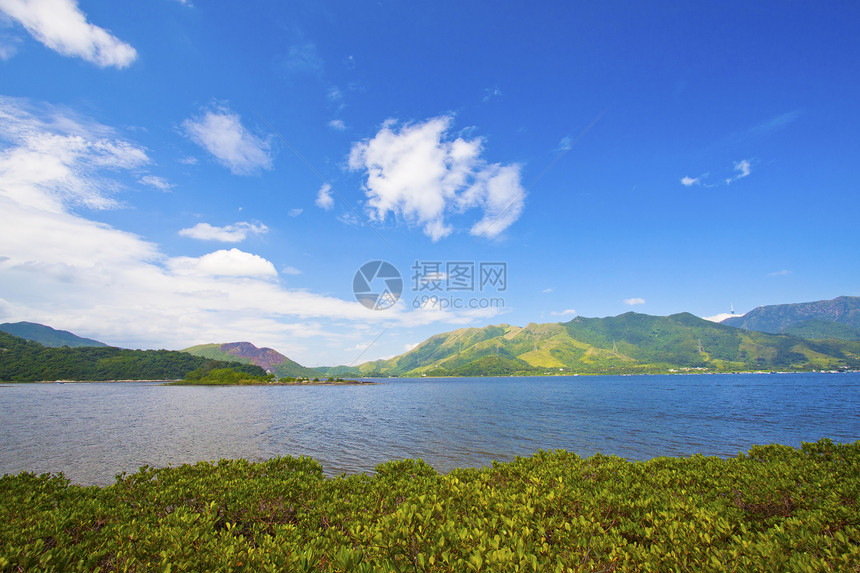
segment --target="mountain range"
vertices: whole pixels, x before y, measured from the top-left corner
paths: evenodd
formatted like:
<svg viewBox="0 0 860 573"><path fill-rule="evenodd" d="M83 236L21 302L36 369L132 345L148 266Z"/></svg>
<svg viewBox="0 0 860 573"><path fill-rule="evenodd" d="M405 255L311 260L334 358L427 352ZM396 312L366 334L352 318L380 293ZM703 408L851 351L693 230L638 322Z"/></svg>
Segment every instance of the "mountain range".
<svg viewBox="0 0 860 573"><path fill-rule="evenodd" d="M0 323L0 331L15 336L36 342L46 347L61 347L66 346L71 348L82 347L108 347L105 343L90 339L81 337L64 330L58 330L41 324L29 322Z"/></svg>
<svg viewBox="0 0 860 573"><path fill-rule="evenodd" d="M686 312L663 317L630 312L615 317L599 318L578 317L566 323L531 324L521 327L504 324L478 328L466 328L433 336L405 354L389 359L365 363L355 368L338 367L329 371L340 375L356 369L360 374L453 376L565 373L603 374L610 373L643 373L679 370L705 370L715 372L768 369L789 370L860 368L860 342L840 340L807 340L796 336L749 331L704 320Z"/></svg>
<svg viewBox="0 0 860 573"><path fill-rule="evenodd" d="M860 297L843 296L832 300L759 307L742 316L731 317L718 324L685 312L661 317L631 312L613 317L599 318L577 317L565 323L532 323L523 327L505 324L460 329L432 336L403 355L357 365L307 368L271 348L259 348L249 342L214 343L189 347L180 352L200 358L257 366L279 377L364 376L462 376L577 373L588 374L649 373L680 371L802 370L860 368ZM99 342L42 325L27 322L0 325L0 329L48 346L107 346Z"/></svg>
<svg viewBox="0 0 860 573"><path fill-rule="evenodd" d="M770 333L789 334L808 339L825 339L830 338L860 341L860 297L842 296L834 299L802 303L772 305L759 307L743 315L726 319L722 324L744 329Z"/></svg>

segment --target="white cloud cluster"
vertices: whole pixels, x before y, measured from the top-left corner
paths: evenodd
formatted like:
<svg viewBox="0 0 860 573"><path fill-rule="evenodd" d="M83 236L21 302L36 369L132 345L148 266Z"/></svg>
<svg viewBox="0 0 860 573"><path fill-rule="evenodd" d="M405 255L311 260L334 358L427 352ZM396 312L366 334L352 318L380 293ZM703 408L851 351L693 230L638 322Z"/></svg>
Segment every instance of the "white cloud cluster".
<svg viewBox="0 0 860 573"><path fill-rule="evenodd" d="M39 42L63 55L80 57L99 66L123 68L129 66L137 57L136 49L117 38L108 31L88 22L86 16L80 9L75 0L0 0L0 9L10 17L18 22Z"/></svg>
<svg viewBox="0 0 860 573"><path fill-rule="evenodd" d="M744 316L741 314L726 313L724 312L713 316L701 317L705 320L717 323L723 322L725 320L733 317Z"/></svg>
<svg viewBox="0 0 860 573"><path fill-rule="evenodd" d="M487 319L500 310L413 312L403 303L385 312L370 312L357 302L281 286L275 265L264 257L237 249L219 250L199 256L167 256L158 245L139 236L86 218L72 210L79 203L103 207L117 205L108 195L121 188L114 174L135 175L148 160L144 149L116 137L112 129L47 106L36 107L12 98L0 98L0 321L31 320L93 336L121 346L182 348L197 343L245 338L293 354L307 348L301 340L339 340L371 324L387 323L410 327L434 323L466 324ZM284 265L281 273L294 274L300 271Z"/></svg>
<svg viewBox="0 0 860 573"><path fill-rule="evenodd" d="M317 206L327 211L333 208L334 204L334 200L331 193L331 187L328 183L324 183L319 190L315 202Z"/></svg>
<svg viewBox="0 0 860 573"><path fill-rule="evenodd" d="M684 186L689 187L695 185L700 184L700 177L694 178L687 176L686 176L681 179L681 182Z"/></svg>
<svg viewBox="0 0 860 573"><path fill-rule="evenodd" d="M150 175L146 175L140 178L140 182L146 185L154 187L162 191L168 191L174 187L174 185L170 183L165 179L161 177Z"/></svg>
<svg viewBox="0 0 860 573"><path fill-rule="evenodd" d="M623 300L624 304L632 306L638 305L645 304L646 301L642 298L634 297L636 298L631 298L625 299Z"/></svg>
<svg viewBox="0 0 860 573"><path fill-rule="evenodd" d="M570 151L573 147L574 143L574 139L571 135L567 135L562 138L559 142L555 151L558 152L565 152Z"/></svg>
<svg viewBox="0 0 860 573"><path fill-rule="evenodd" d="M751 164L749 160L745 159L734 163L734 169L737 173L733 176L726 179L726 184L730 184L735 181L748 176L751 172Z"/></svg>
<svg viewBox="0 0 860 573"><path fill-rule="evenodd" d="M466 139L449 135L452 117L440 116L421 123L404 125L398 129L395 121L387 121L374 138L353 144L348 163L352 170L366 172L365 190L369 215L372 220L383 221L389 213L421 228L434 242L451 234L454 229L446 220L451 213L462 213L472 208L482 209L484 216L470 228L471 235L494 238L516 221L522 213L526 194L520 182L520 165L489 164L481 158L483 148L481 139Z"/></svg>
<svg viewBox="0 0 860 573"><path fill-rule="evenodd" d="M749 176L752 171L752 164L750 159L744 159L733 163L733 168L734 174L724 179L724 183L728 185L742 178ZM705 173L697 177L684 176L679 182L686 187L701 186L711 188L719 185L722 183L707 183L709 173Z"/></svg>
<svg viewBox="0 0 860 573"><path fill-rule="evenodd" d="M47 107L37 109L22 100L0 96L0 139L11 145L0 150L0 175L4 194L22 204L57 212L69 205L83 205L87 207L105 209L116 205L112 195L119 185L109 178L97 176L104 171L139 168L148 163L149 159L144 148L119 139L113 130L97 123L80 119L56 109Z"/></svg>
<svg viewBox="0 0 860 573"><path fill-rule="evenodd" d="M198 257L174 257L168 261L168 267L174 272L180 274L191 274L215 277L276 277L278 273L272 263L262 257L233 248L229 250L220 250Z"/></svg>
<svg viewBox="0 0 860 573"><path fill-rule="evenodd" d="M271 151L269 142L256 136L243 126L240 116L221 106L217 106L213 109L205 111L202 116L185 120L182 125L187 137L211 153L221 164L230 169L233 174L246 175L254 173L261 169L270 169L272 165Z"/></svg>
<svg viewBox="0 0 860 573"><path fill-rule="evenodd" d="M199 223L189 228L181 229L178 235L201 240L207 240L231 243L235 243L243 241L250 235L259 235L268 232L268 227L262 224L250 223L242 221L234 224L221 227L211 225L207 223Z"/></svg>
<svg viewBox="0 0 860 573"><path fill-rule="evenodd" d="M574 309L566 309L562 311L552 311L550 314L553 316L566 316L570 315L575 316L578 312Z"/></svg>

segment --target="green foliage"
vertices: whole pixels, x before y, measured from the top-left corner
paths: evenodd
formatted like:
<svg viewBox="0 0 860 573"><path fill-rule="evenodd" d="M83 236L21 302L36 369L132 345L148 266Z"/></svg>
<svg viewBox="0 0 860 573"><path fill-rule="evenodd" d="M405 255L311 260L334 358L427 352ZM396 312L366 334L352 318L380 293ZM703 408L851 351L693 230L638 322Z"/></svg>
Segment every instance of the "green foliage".
<svg viewBox="0 0 860 573"><path fill-rule="evenodd" d="M860 328L836 322L832 322L821 320L814 319L795 323L785 327L782 332L794 336L811 340L836 339L854 341L860 341Z"/></svg>
<svg viewBox="0 0 860 573"><path fill-rule="evenodd" d="M442 476L421 460L392 461L378 466L375 476L359 475L324 478L320 464L308 458L277 458L261 463L228 460L162 469L145 467L105 488L72 486L63 476L22 474L0 478L0 570L319 571L330 572L459 571L856 571L860 566L860 443L837 444L824 440L797 449L780 445L758 446L732 460L698 456L633 462L599 454L587 459L562 451L546 452L481 469L459 469Z"/></svg>
<svg viewBox="0 0 860 573"><path fill-rule="evenodd" d="M210 368L202 367L188 373L183 380L175 382L168 383L168 385L194 385L217 386L254 385L271 384L274 380L274 374L267 374L254 376L242 371L238 371L232 368Z"/></svg>
<svg viewBox="0 0 860 573"><path fill-rule="evenodd" d="M47 348L39 344L0 332L0 381L12 381L25 382L49 380L80 380L93 381L116 380L158 380L183 378L189 372L201 367L209 369L230 367L251 375L264 375L265 371L257 366L215 361L180 352L163 350L130 350L111 347Z"/></svg>
<svg viewBox="0 0 860 573"><path fill-rule="evenodd" d="M322 381L317 378L310 380L306 378L286 377L278 379L272 373L259 376L255 376L230 368L220 368L214 369L200 368L189 373L183 380L171 382L164 385L175 385L224 386L277 385L342 385L363 384L367 383L354 380L345 380L341 378L330 377L326 380Z"/></svg>
<svg viewBox="0 0 860 573"><path fill-rule="evenodd" d="M518 374L528 373L534 370L527 362L515 358L500 356L487 356L459 366L450 371L450 375L457 376L504 376Z"/></svg>

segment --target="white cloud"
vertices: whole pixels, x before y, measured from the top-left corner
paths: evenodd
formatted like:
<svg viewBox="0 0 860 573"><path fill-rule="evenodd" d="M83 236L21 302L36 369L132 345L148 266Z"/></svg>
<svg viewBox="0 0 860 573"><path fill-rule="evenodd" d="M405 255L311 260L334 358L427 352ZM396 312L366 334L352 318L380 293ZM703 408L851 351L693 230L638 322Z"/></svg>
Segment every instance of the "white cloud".
<svg viewBox="0 0 860 573"><path fill-rule="evenodd" d="M688 187L691 186L695 185L700 184L700 178L692 178L688 176L685 176L680 180L683 185Z"/></svg>
<svg viewBox="0 0 860 573"><path fill-rule="evenodd" d="M501 91L497 86L492 88L488 88L484 89L484 96L482 100L485 103L496 97L503 96Z"/></svg>
<svg viewBox="0 0 860 573"><path fill-rule="evenodd" d="M302 213L304 209L298 208L294 208L289 210L288 215L291 217L296 217Z"/></svg>
<svg viewBox="0 0 860 573"><path fill-rule="evenodd" d="M7 27L15 26L13 21L0 12L0 60L6 61L10 59L17 53L18 47L22 40L17 34L7 31Z"/></svg>
<svg viewBox="0 0 860 573"><path fill-rule="evenodd" d="M349 226L360 227L364 224L361 219L353 213L345 211L336 217L337 220Z"/></svg>
<svg viewBox="0 0 860 573"><path fill-rule="evenodd" d="M218 161L237 175L246 175L254 173L261 168L270 169L272 165L269 142L254 135L242 125L240 117L223 106L217 106L212 110L206 111L202 116L185 120L182 125L188 137L215 156Z"/></svg>
<svg viewBox="0 0 860 573"><path fill-rule="evenodd" d="M519 218L524 207L525 192L520 183L520 166L500 166L496 164L487 167L479 176L478 183L461 196L460 205L468 208L474 206L483 207L484 217L470 228L470 235L494 238L511 225Z"/></svg>
<svg viewBox="0 0 860 573"><path fill-rule="evenodd" d="M315 202L317 206L327 211L333 208L334 204L334 200L331 191L331 187L328 183L324 183L319 190Z"/></svg>
<svg viewBox="0 0 860 573"><path fill-rule="evenodd" d="M277 272L273 264L262 257L233 248L229 250L220 250L198 257L176 257L169 260L168 267L177 274L193 274L216 277L220 276L241 277L277 277Z"/></svg>
<svg viewBox="0 0 860 573"><path fill-rule="evenodd" d="M768 276L785 276L789 275L791 271L787 270L788 269L784 269L779 271L768 273Z"/></svg>
<svg viewBox="0 0 860 573"><path fill-rule="evenodd" d="M738 173L733 176L726 179L726 184L730 184L735 181L748 176L751 172L751 165L750 160L745 159L734 163L734 170Z"/></svg>
<svg viewBox="0 0 860 573"><path fill-rule="evenodd" d="M570 150L573 146L573 141L574 141L572 136L569 135L562 138L559 142L555 151L558 152L565 152Z"/></svg>
<svg viewBox="0 0 860 573"><path fill-rule="evenodd" d="M185 165L195 165L198 163L198 159L196 157L190 156L185 156L187 157L183 157L178 160L179 162Z"/></svg>
<svg viewBox="0 0 860 573"><path fill-rule="evenodd" d="M404 352L408 352L419 346L420 343L408 343L403 346Z"/></svg>
<svg viewBox="0 0 860 573"><path fill-rule="evenodd" d="M549 293L553 292L553 288L547 288L542 290L543 293Z"/></svg>
<svg viewBox="0 0 860 573"><path fill-rule="evenodd" d="M302 271L294 267L290 266L287 266L281 269L282 274L291 275L297 275L302 274Z"/></svg>
<svg viewBox="0 0 860 573"><path fill-rule="evenodd" d="M170 183L165 179L161 177L149 175L141 177L140 182L147 185L154 187L162 191L168 191L174 187L174 185Z"/></svg>
<svg viewBox="0 0 860 573"><path fill-rule="evenodd" d="M802 112L798 109L774 117L751 128L738 138L742 140L750 138L761 137L782 129L790 125L800 117Z"/></svg>
<svg viewBox="0 0 860 573"><path fill-rule="evenodd" d="M75 0L0 0L0 9L23 26L39 42L65 56L76 56L102 67L114 66L121 69L130 65L138 55L133 47L117 38L108 31L88 22L86 16L79 8Z"/></svg>
<svg viewBox="0 0 860 573"><path fill-rule="evenodd" d="M286 69L291 72L304 72L318 75L322 73L323 67L323 61L319 54L315 44L311 42L305 42L305 43L293 45L289 50L284 62Z"/></svg>
<svg viewBox="0 0 860 573"><path fill-rule="evenodd" d="M178 235L201 240L210 240L233 243L240 242L246 239L248 235L252 234L257 235L267 233L269 228L262 224L249 223L245 221L221 227L211 225L207 223L199 223L189 228L181 229Z"/></svg>
<svg viewBox="0 0 860 573"><path fill-rule="evenodd" d="M338 87L334 86L328 90L327 94L327 98L330 102L334 103L339 102L343 99L343 93Z"/></svg>
<svg viewBox="0 0 860 573"><path fill-rule="evenodd" d="M13 45L2 43L0 43L0 60L6 61L10 59L16 54L17 48Z"/></svg>
<svg viewBox="0 0 860 573"><path fill-rule="evenodd" d="M492 238L496 237L518 219L524 206L525 192L520 182L520 165L489 164L481 159L483 148L481 139L452 138L448 133L452 120L450 116L441 116L416 124L406 124L398 130L394 120L387 121L374 138L353 144L348 164L352 170L366 172L365 190L369 215L372 220L382 221L390 214L412 225L420 226L434 242L447 236L455 229L445 220L451 213L461 213L472 208L481 208L485 216L471 227L470 234Z"/></svg>
<svg viewBox="0 0 860 573"><path fill-rule="evenodd" d="M333 119L328 123L329 127L337 131L344 131L347 127L343 120L339 119Z"/></svg>
<svg viewBox="0 0 860 573"><path fill-rule="evenodd" d="M729 318L743 316L743 314L721 313L713 316L705 317L701 317L705 320L713 322L719 323Z"/></svg>
<svg viewBox="0 0 860 573"><path fill-rule="evenodd" d="M574 309L566 309L560 312L556 311L552 311L550 314L554 316L559 316L576 315L577 311Z"/></svg>
<svg viewBox="0 0 860 573"><path fill-rule="evenodd" d="M645 304L646 301L642 298L631 298L625 299L623 300L624 304L632 306L638 305Z"/></svg>
<svg viewBox="0 0 860 573"><path fill-rule="evenodd" d="M0 150L0 176L5 194L19 202L36 208L60 211L66 206L79 205L99 209L115 207L117 203L112 197L120 186L117 181L100 175L104 172L138 168L150 162L145 149L134 144L119 139L114 130L95 122L83 120L49 106L32 106L24 100L0 96L0 139L11 144Z"/></svg>

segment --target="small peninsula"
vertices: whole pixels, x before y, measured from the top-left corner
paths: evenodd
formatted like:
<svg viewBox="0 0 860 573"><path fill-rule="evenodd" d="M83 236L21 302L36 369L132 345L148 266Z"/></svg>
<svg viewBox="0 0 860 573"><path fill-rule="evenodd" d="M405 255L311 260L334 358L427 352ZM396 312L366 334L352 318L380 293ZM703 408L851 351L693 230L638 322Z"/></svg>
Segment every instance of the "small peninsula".
<svg viewBox="0 0 860 573"><path fill-rule="evenodd" d="M373 384L373 382L358 380L347 380L340 378L330 377L324 380L317 378L312 379L299 377L286 377L278 379L271 373L260 376L251 375L231 368L221 368L209 370L199 368L190 372L182 380L170 381L163 385L200 386L282 386L305 385L354 385Z"/></svg>

